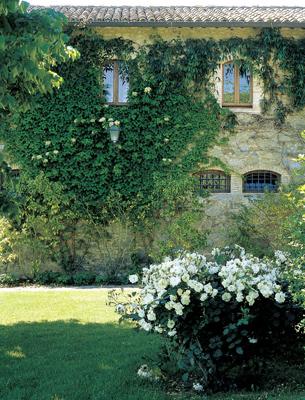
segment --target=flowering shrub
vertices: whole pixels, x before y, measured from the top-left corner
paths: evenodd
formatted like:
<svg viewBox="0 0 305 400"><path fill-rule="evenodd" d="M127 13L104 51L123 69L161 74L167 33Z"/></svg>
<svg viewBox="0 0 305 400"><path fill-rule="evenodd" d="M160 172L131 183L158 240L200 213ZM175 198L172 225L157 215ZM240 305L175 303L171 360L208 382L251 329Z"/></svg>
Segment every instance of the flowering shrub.
<svg viewBox="0 0 305 400"><path fill-rule="evenodd" d="M184 384L195 389L229 387L233 385L247 386L257 382L257 378L264 365L265 361L280 354L287 359L296 356L301 345L302 333L295 329L302 318L303 312L302 307L294 304L287 285L283 279L288 256L282 252L276 252L274 260L258 258L246 253L243 248L236 246L234 248L214 249L209 260L201 254L182 253L173 260L168 258L162 263L143 270L142 284L143 288L133 294L127 303L119 303L119 296L114 294L112 298L123 318L130 318L137 322L139 327L148 332L156 332L169 338L171 351L162 353L161 368L167 375L174 356L177 366L171 369L171 377L176 380L182 378ZM137 276L133 275L130 279L132 283L137 282Z"/></svg>

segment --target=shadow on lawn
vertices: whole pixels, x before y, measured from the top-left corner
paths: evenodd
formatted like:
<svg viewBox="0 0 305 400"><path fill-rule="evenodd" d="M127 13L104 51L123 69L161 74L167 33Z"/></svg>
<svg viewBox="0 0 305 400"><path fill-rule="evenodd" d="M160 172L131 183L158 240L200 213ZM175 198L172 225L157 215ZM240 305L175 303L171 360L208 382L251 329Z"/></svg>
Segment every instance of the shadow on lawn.
<svg viewBox="0 0 305 400"><path fill-rule="evenodd" d="M54 397L55 400L78 399L119 399L120 391L124 391L122 398L130 398L125 396L136 382L136 370L143 361L143 356L154 356L158 350L160 342L158 337L149 337L145 334L136 331L127 325L90 323L84 324L74 320L64 321L25 323L19 323L8 326L0 326L0 399L53 399L52 395L59 393L64 397ZM101 397L97 394L105 393L105 397ZM97 395L93 396L94 391Z"/></svg>

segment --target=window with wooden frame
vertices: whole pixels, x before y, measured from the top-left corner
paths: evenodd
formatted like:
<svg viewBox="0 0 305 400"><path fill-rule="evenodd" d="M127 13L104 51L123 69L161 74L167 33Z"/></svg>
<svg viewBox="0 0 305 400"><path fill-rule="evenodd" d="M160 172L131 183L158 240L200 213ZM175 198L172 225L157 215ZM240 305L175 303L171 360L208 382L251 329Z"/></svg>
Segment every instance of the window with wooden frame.
<svg viewBox="0 0 305 400"><path fill-rule="evenodd" d="M231 189L231 177L222 171L218 170L207 170L197 174L198 180L198 184L197 189L198 187L199 194L203 195L203 194L208 192L211 193L230 193Z"/></svg>
<svg viewBox="0 0 305 400"><path fill-rule="evenodd" d="M248 68L242 65L238 65L233 62L228 62L223 64L222 69L222 106L241 107L252 107L253 97L253 82L252 75Z"/></svg>
<svg viewBox="0 0 305 400"><path fill-rule="evenodd" d="M261 170L252 171L247 173L243 176L243 192L248 193L256 193L273 192L277 192L280 184L281 178L280 174L271 171Z"/></svg>
<svg viewBox="0 0 305 400"><path fill-rule="evenodd" d="M113 60L104 64L103 72L104 84L104 93L106 100L108 104L118 105L122 105L127 103L128 96L129 82L128 70L126 62L118 60Z"/></svg>

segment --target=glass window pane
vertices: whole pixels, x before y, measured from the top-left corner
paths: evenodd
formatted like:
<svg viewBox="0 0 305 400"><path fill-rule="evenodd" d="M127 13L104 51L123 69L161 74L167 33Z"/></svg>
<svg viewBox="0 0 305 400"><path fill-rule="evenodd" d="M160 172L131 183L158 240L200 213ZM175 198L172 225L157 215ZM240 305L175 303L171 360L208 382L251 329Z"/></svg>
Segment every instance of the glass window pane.
<svg viewBox="0 0 305 400"><path fill-rule="evenodd" d="M234 64L232 63L227 63L223 65L224 71L224 75L223 80L224 78L223 86L224 90L223 97L223 103L234 103Z"/></svg>
<svg viewBox="0 0 305 400"><path fill-rule="evenodd" d="M128 70L126 64L120 62L119 65L119 71L118 90L118 98L119 102L127 102L128 91L129 87L129 83Z"/></svg>
<svg viewBox="0 0 305 400"><path fill-rule="evenodd" d="M106 102L113 102L113 95L114 83L113 85L114 79L114 68L113 64L109 64L104 66L104 90L105 94Z"/></svg>
<svg viewBox="0 0 305 400"><path fill-rule="evenodd" d="M251 76L250 71L245 68L245 67L241 66L239 70L239 94L240 98L239 102L242 104L250 104L251 102Z"/></svg>

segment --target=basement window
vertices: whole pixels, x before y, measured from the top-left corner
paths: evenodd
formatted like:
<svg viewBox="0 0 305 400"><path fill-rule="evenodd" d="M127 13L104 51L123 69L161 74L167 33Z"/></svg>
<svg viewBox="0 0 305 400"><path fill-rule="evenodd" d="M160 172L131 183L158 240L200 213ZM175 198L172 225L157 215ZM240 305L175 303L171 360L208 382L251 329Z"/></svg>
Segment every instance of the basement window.
<svg viewBox="0 0 305 400"><path fill-rule="evenodd" d="M252 76L248 68L242 65L238 65L232 62L228 62L223 64L222 77L222 105L229 107L252 107L253 87L253 83Z"/></svg>
<svg viewBox="0 0 305 400"><path fill-rule="evenodd" d="M103 72L104 88L103 92L106 99L106 104L118 105L122 105L127 103L128 96L129 84L128 68L125 62L117 60L111 61L104 64Z"/></svg>
<svg viewBox="0 0 305 400"><path fill-rule="evenodd" d="M207 170L197 174L198 178L198 190L200 195L207 193L230 193L231 189L231 180L230 176L225 174L223 171L217 170Z"/></svg>
<svg viewBox="0 0 305 400"><path fill-rule="evenodd" d="M255 193L274 192L278 191L279 186L281 178L280 174L270 171L260 170L252 171L245 174L243 178L243 192L248 193Z"/></svg>

